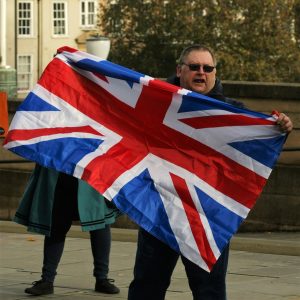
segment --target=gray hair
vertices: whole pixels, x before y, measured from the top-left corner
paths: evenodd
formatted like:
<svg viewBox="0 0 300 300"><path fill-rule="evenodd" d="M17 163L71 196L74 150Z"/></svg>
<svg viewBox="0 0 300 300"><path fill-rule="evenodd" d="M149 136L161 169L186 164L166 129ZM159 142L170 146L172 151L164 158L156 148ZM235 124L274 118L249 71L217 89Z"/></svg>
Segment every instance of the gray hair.
<svg viewBox="0 0 300 300"><path fill-rule="evenodd" d="M184 59L187 57L190 52L195 51L201 51L208 52L211 54L213 61L215 67L217 63L216 58L214 53L209 47L199 44L195 44L187 47L182 51L180 56L178 60L178 65L182 65L184 63Z"/></svg>

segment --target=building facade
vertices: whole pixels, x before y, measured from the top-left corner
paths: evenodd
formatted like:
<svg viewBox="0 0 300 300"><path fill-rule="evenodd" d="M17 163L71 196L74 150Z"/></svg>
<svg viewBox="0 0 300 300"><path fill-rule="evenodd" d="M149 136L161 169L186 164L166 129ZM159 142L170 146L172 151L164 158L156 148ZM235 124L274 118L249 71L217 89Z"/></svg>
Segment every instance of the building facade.
<svg viewBox="0 0 300 300"><path fill-rule="evenodd" d="M1 18L6 18L6 23L1 22L1 65L11 66L17 70L17 84L18 98L23 98L32 88L37 81L44 69L51 60L55 54L57 49L63 46L68 46L82 50L86 49L85 45L86 39L97 32L98 15L100 7L99 0L1 0Z"/></svg>

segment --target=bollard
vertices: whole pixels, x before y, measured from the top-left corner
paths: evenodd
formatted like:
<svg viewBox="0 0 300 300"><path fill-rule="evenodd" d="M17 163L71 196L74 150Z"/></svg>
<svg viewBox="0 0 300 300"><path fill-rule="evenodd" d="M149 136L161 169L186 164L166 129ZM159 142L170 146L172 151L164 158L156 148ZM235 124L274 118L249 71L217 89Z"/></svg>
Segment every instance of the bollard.
<svg viewBox="0 0 300 300"><path fill-rule="evenodd" d="M5 137L8 131L8 109L7 100L7 96L6 92L4 92L0 91L0 137Z"/></svg>

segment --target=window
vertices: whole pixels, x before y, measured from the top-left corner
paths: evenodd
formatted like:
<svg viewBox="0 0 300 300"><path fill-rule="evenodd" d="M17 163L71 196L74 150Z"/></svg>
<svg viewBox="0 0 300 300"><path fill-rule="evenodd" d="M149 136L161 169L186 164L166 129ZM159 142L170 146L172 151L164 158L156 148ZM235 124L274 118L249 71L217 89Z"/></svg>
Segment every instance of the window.
<svg viewBox="0 0 300 300"><path fill-rule="evenodd" d="M32 8L32 2L28 1L23 1L18 3L18 35L21 36L32 36L32 15L33 17Z"/></svg>
<svg viewBox="0 0 300 300"><path fill-rule="evenodd" d="M80 4L81 12L80 11L81 19L81 26L84 27L89 27L87 28L95 27L96 23L96 11L97 13L96 6L96 1L82 0Z"/></svg>
<svg viewBox="0 0 300 300"><path fill-rule="evenodd" d="M54 2L53 3L53 32L54 36L63 36L67 35L67 16L66 3L61 1L56 1Z"/></svg>
<svg viewBox="0 0 300 300"><path fill-rule="evenodd" d="M18 55L18 62L17 73L18 79L17 77L18 87L18 91L27 91L31 89L32 87L32 59L31 55Z"/></svg>

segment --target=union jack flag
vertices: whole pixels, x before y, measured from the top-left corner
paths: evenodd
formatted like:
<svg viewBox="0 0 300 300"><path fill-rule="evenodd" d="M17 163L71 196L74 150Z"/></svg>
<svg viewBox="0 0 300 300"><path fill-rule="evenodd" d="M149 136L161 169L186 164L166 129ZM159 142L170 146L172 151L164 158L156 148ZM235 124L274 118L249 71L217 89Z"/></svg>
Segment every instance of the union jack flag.
<svg viewBox="0 0 300 300"><path fill-rule="evenodd" d="M4 147L27 159L34 161L43 166L55 169L85 180L143 228L204 269L210 271L224 248L247 215L261 192L281 151L285 137L276 124L276 117L237 107L164 82L91 55L68 47L62 47L47 67L33 90L19 107L10 126L10 130L4 143Z"/></svg>

